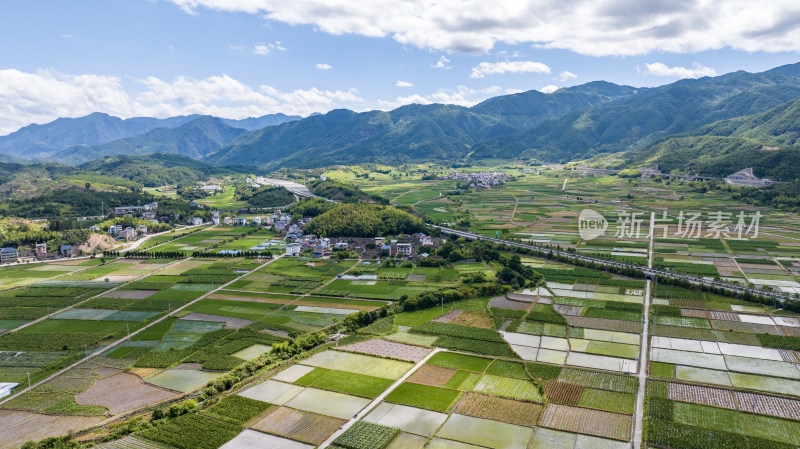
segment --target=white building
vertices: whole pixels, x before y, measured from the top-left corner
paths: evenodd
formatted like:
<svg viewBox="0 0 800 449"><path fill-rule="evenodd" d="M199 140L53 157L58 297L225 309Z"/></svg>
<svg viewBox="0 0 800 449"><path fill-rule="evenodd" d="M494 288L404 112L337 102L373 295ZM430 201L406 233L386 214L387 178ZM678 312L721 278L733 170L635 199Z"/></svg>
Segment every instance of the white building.
<svg viewBox="0 0 800 449"><path fill-rule="evenodd" d="M0 262L5 263L16 262L19 257L19 252L17 248L11 247L6 247L1 249L0 250Z"/></svg>
<svg viewBox="0 0 800 449"><path fill-rule="evenodd" d="M399 255L405 256L407 257L411 255L411 253L412 247L410 243L397 243L396 246L396 254Z"/></svg>
<svg viewBox="0 0 800 449"><path fill-rule="evenodd" d="M196 226L198 225L202 225L203 223L203 219L199 217L193 217L191 221L192 221L192 224Z"/></svg>
<svg viewBox="0 0 800 449"><path fill-rule="evenodd" d="M286 255L289 256L299 256L300 250L301 245L298 243L291 243L286 246Z"/></svg>
<svg viewBox="0 0 800 449"><path fill-rule="evenodd" d="M257 226L261 226L262 222L262 221L261 217L253 217L251 220L254 225Z"/></svg>

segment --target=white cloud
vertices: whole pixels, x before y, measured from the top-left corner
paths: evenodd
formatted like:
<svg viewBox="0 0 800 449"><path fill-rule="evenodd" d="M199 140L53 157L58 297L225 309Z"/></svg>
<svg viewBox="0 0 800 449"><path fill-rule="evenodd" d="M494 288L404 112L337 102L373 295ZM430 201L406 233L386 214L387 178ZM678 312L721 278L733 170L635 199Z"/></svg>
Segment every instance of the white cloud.
<svg viewBox="0 0 800 449"><path fill-rule="evenodd" d="M645 64L646 68L646 73L652 75L656 76L680 78L698 78L706 76L717 76L715 69L714 69L695 62L692 68L678 67L671 67L659 62L650 64L650 63Z"/></svg>
<svg viewBox="0 0 800 449"><path fill-rule="evenodd" d="M565 49L586 55L638 55L658 51L677 53L697 52L728 47L749 52L760 51L776 52L800 50L800 27L796 26L800 12L800 3L795 0L773 0L766 2L747 0L727 0L723 3L703 0L654 0L645 2L636 0L499 0L492 2L481 0L399 0L388 9L383 1L358 0L168 0L192 14L200 7L262 15L268 20L295 25L304 24L334 35L351 34L374 37L390 37L401 44L452 52L486 53L498 43L529 44L544 48Z"/></svg>
<svg viewBox="0 0 800 449"><path fill-rule="evenodd" d="M328 64L324 63L319 63L315 65L315 68L321 70L328 70L332 68L332 66Z"/></svg>
<svg viewBox="0 0 800 449"><path fill-rule="evenodd" d="M45 70L29 73L13 69L0 70L0 135L6 134L31 123L47 123L59 117L79 117L95 112L103 112L123 118L138 116L164 117L189 114L207 114L229 118L243 118L279 112L304 116L314 112L325 112L338 107L353 107L364 102L355 89L343 90L322 90L314 87L284 92L268 85L250 86L224 74L201 79L178 77L169 82L152 76L136 82L144 89L136 94L129 94L118 77L89 74L74 75Z"/></svg>
<svg viewBox="0 0 800 449"><path fill-rule="evenodd" d="M443 56L440 56L439 60L434 64L430 66L434 68L444 69L448 69L452 68L452 65L449 65L450 61L447 57Z"/></svg>
<svg viewBox="0 0 800 449"><path fill-rule="evenodd" d="M571 79L575 79L579 76L571 72L567 71L562 71L559 75L559 76L558 80L563 82L564 81Z"/></svg>
<svg viewBox="0 0 800 449"><path fill-rule="evenodd" d="M130 115L132 111L130 106L131 100L122 88L118 77L86 74L82 75L67 75L48 70L40 70L34 73L28 73L13 69L0 70L0 134L6 134L31 123L45 123L62 116L82 116L98 111L104 111L116 115Z"/></svg>
<svg viewBox="0 0 800 449"><path fill-rule="evenodd" d="M525 92L524 90L520 89L513 88L509 88L505 90L505 93L510 95L520 93Z"/></svg>
<svg viewBox="0 0 800 449"><path fill-rule="evenodd" d="M260 43L255 45L251 47L247 45L243 45L239 44L235 45L232 44L228 46L230 50L238 52L251 52L258 55L268 55L275 51L286 51L287 49L281 45L281 41L276 41L272 43Z"/></svg>
<svg viewBox="0 0 800 449"><path fill-rule="evenodd" d="M542 93L549 94L554 92L559 89L558 86L554 85L547 85L540 90Z"/></svg>
<svg viewBox="0 0 800 449"><path fill-rule="evenodd" d="M262 55L267 55L275 51L286 51L286 49L282 46L280 41L275 41L274 43L270 43L266 44L261 43L254 46L253 51L255 54Z"/></svg>
<svg viewBox="0 0 800 449"><path fill-rule="evenodd" d="M415 85L409 82L398 80L395 85L397 87L412 87Z"/></svg>
<svg viewBox="0 0 800 449"><path fill-rule="evenodd" d="M500 86L492 86L482 89L474 89L461 85L453 89L442 89L428 95L413 94L408 96L399 96L394 101L378 100L381 109L388 110L410 104L452 104L466 107L470 107L488 98L505 93Z"/></svg>
<svg viewBox="0 0 800 449"><path fill-rule="evenodd" d="M470 78L482 78L486 75L510 73L550 73L551 69L543 63L530 61L507 61L493 63L487 62L483 62L472 68Z"/></svg>

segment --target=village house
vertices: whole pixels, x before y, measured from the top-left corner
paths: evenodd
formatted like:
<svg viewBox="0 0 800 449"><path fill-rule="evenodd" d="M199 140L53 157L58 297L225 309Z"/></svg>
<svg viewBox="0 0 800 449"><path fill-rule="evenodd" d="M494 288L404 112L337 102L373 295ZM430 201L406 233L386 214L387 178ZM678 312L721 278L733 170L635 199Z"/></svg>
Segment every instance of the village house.
<svg viewBox="0 0 800 449"><path fill-rule="evenodd" d="M6 247L1 249L0 250L0 263L7 263L16 262L19 257L19 253L17 248L11 247Z"/></svg>
<svg viewBox="0 0 800 449"><path fill-rule="evenodd" d="M62 245L60 248L60 255L63 257L68 257L66 258L72 257L73 253L73 249L72 245Z"/></svg>
<svg viewBox="0 0 800 449"><path fill-rule="evenodd" d="M294 257L299 256L300 250L301 245L298 243L291 243L286 246L286 255L289 256Z"/></svg>

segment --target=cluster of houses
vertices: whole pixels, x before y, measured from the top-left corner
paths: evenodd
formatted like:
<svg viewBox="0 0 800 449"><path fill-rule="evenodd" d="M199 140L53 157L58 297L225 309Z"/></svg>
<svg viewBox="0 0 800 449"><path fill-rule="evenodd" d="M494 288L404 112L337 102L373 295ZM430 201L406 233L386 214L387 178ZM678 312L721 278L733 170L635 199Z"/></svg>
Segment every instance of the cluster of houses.
<svg viewBox="0 0 800 449"><path fill-rule="evenodd" d="M311 218L305 218L299 221L295 224L292 224L292 215L284 213L277 209L273 214L262 217L257 216L253 217L220 217L219 211L212 211L212 220L213 224L220 224L234 226L261 226L272 227L277 231L292 234L301 229Z"/></svg>
<svg viewBox="0 0 800 449"><path fill-rule="evenodd" d="M119 225L113 225L109 227L108 234L118 240L123 241L130 241L135 240L141 235L147 234L149 228L145 225L139 225L134 228L130 226L126 227Z"/></svg>
<svg viewBox="0 0 800 449"><path fill-rule="evenodd" d="M321 258L329 256L331 252L338 250L353 250L367 257L390 257L410 259L429 256L429 254L418 251L420 247L436 248L445 241L419 233L410 235L402 235L388 241L386 237L364 238L353 237L335 238L319 238L314 235L306 235L292 241L286 247L286 256L298 256L301 252L311 249L313 258Z"/></svg>
<svg viewBox="0 0 800 449"><path fill-rule="evenodd" d="M158 202L154 202L143 205L133 205L114 207L114 215L118 216L127 215L133 215L141 213L140 218L151 221L157 221L158 217L156 212L158 208Z"/></svg>
<svg viewBox="0 0 800 449"><path fill-rule="evenodd" d="M510 176L505 173L495 172L459 173L454 171L448 175L440 177L440 179L463 180L470 181L470 188L478 188L489 189L493 186L505 184L508 180Z"/></svg>
<svg viewBox="0 0 800 449"><path fill-rule="evenodd" d="M34 249L20 249L13 247L0 248L0 263L4 264L9 263L51 260L59 258L68 258L73 256L73 245L61 245L57 253L48 253L47 242L36 244Z"/></svg>

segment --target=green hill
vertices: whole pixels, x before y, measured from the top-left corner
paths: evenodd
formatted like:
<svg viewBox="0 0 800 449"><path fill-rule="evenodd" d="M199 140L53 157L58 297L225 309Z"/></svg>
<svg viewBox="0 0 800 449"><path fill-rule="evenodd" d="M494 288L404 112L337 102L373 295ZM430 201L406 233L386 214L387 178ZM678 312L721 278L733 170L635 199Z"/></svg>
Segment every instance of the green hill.
<svg viewBox="0 0 800 449"><path fill-rule="evenodd" d="M175 128L159 128L142 135L135 137L117 140L99 145L89 146L80 145L72 147L54 154L52 158L59 161L71 163L80 163L110 155L134 155L154 153L172 153L199 159L227 144L247 131L227 125L222 119L207 116L203 116Z"/></svg>
<svg viewBox="0 0 800 449"><path fill-rule="evenodd" d="M109 156L84 163L78 167L82 170L108 176L130 180L149 187L177 184L188 184L207 179L211 176L241 173L238 169L216 167L189 157L175 154L149 154L138 156Z"/></svg>
<svg viewBox="0 0 800 449"><path fill-rule="evenodd" d="M748 167L753 167L757 176L786 181L797 179L796 167L800 166L800 154L796 146L800 140L800 100L794 100L780 105L765 112L715 122L683 135L666 139L642 151L628 151L623 159L625 166L634 166L658 164L663 172L699 173L705 175L722 177ZM780 151L772 150L779 147Z"/></svg>
<svg viewBox="0 0 800 449"><path fill-rule="evenodd" d="M626 99L572 113L560 119L546 122L523 134L496 139L477 145L474 150L474 157L515 157L519 155L535 157L548 161L563 161L628 150L641 150L672 134L685 133L716 121L767 111L788 101L800 98L800 78L794 75L794 66L788 66L762 73L734 72L720 77L682 80L665 86L649 89Z"/></svg>

